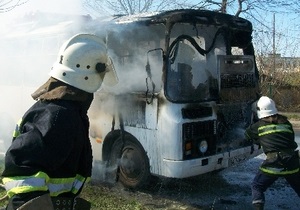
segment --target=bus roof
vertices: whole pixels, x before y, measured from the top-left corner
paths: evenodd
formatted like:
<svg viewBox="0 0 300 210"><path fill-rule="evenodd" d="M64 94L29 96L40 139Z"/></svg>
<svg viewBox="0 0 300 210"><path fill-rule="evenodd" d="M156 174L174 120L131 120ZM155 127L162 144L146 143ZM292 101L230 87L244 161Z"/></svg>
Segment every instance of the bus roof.
<svg viewBox="0 0 300 210"><path fill-rule="evenodd" d="M217 25L225 25L228 27L242 30L252 32L252 26L251 22L243 18L234 16L227 14L213 11L205 10L183 9L178 10L173 10L161 12L143 13L135 15L122 16L124 15L115 16L113 20L115 23L120 24L138 23L147 25L163 23L161 24L172 24L176 22L180 22L184 23L185 22L198 24Z"/></svg>

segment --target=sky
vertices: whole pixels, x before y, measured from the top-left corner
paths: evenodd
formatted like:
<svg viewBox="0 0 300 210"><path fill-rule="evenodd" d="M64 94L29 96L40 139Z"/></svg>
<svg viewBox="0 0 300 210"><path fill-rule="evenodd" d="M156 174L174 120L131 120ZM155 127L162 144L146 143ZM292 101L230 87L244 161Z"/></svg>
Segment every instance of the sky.
<svg viewBox="0 0 300 210"><path fill-rule="evenodd" d="M10 86L6 86L1 83L0 85L1 101L6 102L0 104L0 131L1 129L0 140L4 135L8 135L7 140L10 141L11 134L16 122L34 101L33 100L30 95L38 87L23 87L23 81L19 81L20 77L25 75L27 71L34 68L39 62L44 63L43 59L33 62L29 58L27 63L16 61L15 64L19 67L16 69L14 64L10 65L10 61L4 60L2 58L1 71L5 75L4 78L10 78L10 81L17 81L20 87ZM10 25L10 21L18 17L23 17L24 15L39 11L42 12L56 13L80 15L86 15L88 12L84 12L80 4L80 0L51 0L47 1L39 0L28 0L28 2L13 9L7 12L0 12L0 27L1 35L6 35L5 31L6 27ZM39 70L45 74L38 74L38 76L32 72L31 77L35 79L37 84L42 84L48 77L48 73L55 58L54 59L50 61ZM17 46L17 42L7 48L3 47L2 42L0 53L10 53L13 49L17 52L22 52L24 51L32 53L29 49L21 46ZM21 67L17 63L23 63ZM9 0L5 0L7 3Z"/></svg>
<svg viewBox="0 0 300 210"><path fill-rule="evenodd" d="M19 6L8 12L0 13L0 31L1 29L1 23L5 23L4 19L5 20L10 19L17 16L22 16L25 14L29 14L36 11L54 13L72 14L79 15L87 15L88 13L85 9L81 4L82 0L52 0L48 1L34 0L29 0L24 4ZM276 14L276 40L278 47L278 51L284 56L292 56L299 55L300 53L298 49L298 43L300 40L298 37L299 32L298 27L290 26L295 20L288 18L291 15L283 14ZM264 21L266 27L263 28L254 26L254 30L259 31L263 31L261 36L268 37L268 39L272 38L273 28L273 14L266 11L264 15L269 17L265 23ZM271 52L272 48L269 44L268 46L260 45L257 50L264 51L265 48ZM288 50L292 48L292 50Z"/></svg>
<svg viewBox="0 0 300 210"><path fill-rule="evenodd" d="M81 14L85 15L88 13L83 10L83 8L81 4L81 0L52 0L48 1L34 0L28 0L28 2L17 7L12 10L8 11L9 12L0 13L0 18L9 18L17 16L21 16L25 14L38 11L43 12L59 13L70 14L77 14L75 15Z"/></svg>

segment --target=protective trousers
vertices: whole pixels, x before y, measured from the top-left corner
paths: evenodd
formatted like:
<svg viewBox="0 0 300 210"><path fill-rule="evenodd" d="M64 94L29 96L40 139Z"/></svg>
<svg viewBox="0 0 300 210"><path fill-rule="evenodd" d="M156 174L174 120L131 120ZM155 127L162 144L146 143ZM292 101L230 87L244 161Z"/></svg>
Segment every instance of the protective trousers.
<svg viewBox="0 0 300 210"><path fill-rule="evenodd" d="M264 192L279 178L285 178L289 184L297 194L300 199L300 172L293 174L277 176L275 175L268 175L264 173L263 173L259 170L254 179L251 186L252 190L252 204L260 203L264 204L265 203L265 199Z"/></svg>

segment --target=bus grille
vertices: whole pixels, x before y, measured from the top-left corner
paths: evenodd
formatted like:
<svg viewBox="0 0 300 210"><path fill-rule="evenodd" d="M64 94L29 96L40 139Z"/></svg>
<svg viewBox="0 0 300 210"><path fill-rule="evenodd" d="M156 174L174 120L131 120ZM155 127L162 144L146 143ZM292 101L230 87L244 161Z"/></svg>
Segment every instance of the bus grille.
<svg viewBox="0 0 300 210"><path fill-rule="evenodd" d="M183 133L183 149L184 159L198 158L214 154L216 151L216 121L202 121L204 122L200 122L184 123L182 126L183 130L182 135ZM203 140L207 141L208 145L208 149L206 153L201 153L199 150L199 145L202 140L203 142ZM191 144L191 151L186 151L188 150L186 146L187 144Z"/></svg>

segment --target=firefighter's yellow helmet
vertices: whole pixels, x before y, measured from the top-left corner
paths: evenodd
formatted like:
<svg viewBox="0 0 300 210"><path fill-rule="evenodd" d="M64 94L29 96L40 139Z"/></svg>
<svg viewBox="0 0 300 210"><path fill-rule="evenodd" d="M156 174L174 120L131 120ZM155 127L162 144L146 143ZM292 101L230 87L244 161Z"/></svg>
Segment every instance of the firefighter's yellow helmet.
<svg viewBox="0 0 300 210"><path fill-rule="evenodd" d="M61 81L84 91L91 93L96 92L100 87L103 81L108 74L112 74L110 80L111 84L116 82L116 75L115 77L113 66L111 61L107 54L106 46L103 40L99 37L95 35L89 34L77 34L64 43L60 49L57 60L53 65L49 75ZM115 80L113 83L111 80Z"/></svg>

